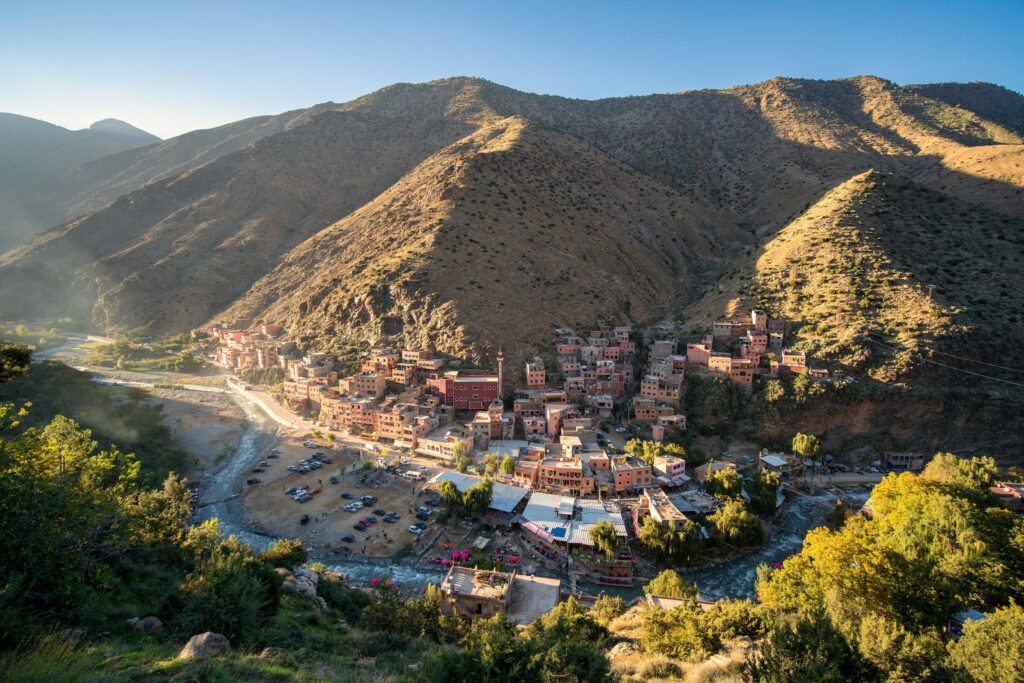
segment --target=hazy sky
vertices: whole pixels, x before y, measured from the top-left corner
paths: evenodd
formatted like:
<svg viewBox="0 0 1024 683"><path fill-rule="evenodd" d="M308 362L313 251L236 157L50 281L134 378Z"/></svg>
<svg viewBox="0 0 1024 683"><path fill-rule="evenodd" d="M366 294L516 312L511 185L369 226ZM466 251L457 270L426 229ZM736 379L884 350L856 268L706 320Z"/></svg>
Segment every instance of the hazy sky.
<svg viewBox="0 0 1024 683"><path fill-rule="evenodd" d="M75 129L105 117L120 118L163 137L259 114L275 113L327 101L345 101L394 82L418 82L454 75L476 75L523 90L584 98L723 87L760 81L777 75L820 78L873 74L902 83L985 80L1024 92L1024 0L957 2L903 0L787 2L783 0L675 2L485 2L340 2L185 1L63 2L0 0L0 110L39 118Z"/></svg>

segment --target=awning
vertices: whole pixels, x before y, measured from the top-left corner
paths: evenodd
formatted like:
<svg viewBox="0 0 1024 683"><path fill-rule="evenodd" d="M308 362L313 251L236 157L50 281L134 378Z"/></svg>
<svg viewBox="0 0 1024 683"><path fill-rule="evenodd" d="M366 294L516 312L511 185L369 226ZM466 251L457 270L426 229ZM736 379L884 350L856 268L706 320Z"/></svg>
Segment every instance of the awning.
<svg viewBox="0 0 1024 683"><path fill-rule="evenodd" d="M534 534L543 540L550 543L554 542L554 537L549 533L538 527L530 521L523 524L523 529L524 529Z"/></svg>

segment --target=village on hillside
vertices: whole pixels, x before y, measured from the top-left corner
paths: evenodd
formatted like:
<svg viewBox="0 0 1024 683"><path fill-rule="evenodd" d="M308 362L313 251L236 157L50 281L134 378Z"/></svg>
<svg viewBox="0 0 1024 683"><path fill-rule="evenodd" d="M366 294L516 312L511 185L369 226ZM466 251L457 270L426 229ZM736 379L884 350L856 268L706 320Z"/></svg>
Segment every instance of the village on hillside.
<svg viewBox="0 0 1024 683"><path fill-rule="evenodd" d="M492 370L465 369L429 349L372 348L348 374L331 353L300 353L294 342L282 341L283 328L266 323L250 330L216 327L206 330L208 359L233 374L252 377L273 369L280 381L275 408L315 426L300 446L272 458L300 458L266 482L276 463L261 462L245 494L258 525L278 535L303 531L314 514L310 539L343 556L384 560L413 553L446 577L440 585L452 613L487 616L499 610L523 624L558 601L558 580L543 576L567 576L573 590L580 585L631 586L654 575L660 567L688 564L705 555L719 562L749 552L773 533L772 523L790 494L845 479L850 484L872 484L889 470L920 470L926 463L924 453L889 453L874 466L855 470L833 461L813 435L798 435L791 453L759 448L690 457L684 401L686 373L717 375L749 390L755 378L806 375L812 382L833 382L831 371L787 346L787 322L754 309L748 317L719 320L702 340L684 345L678 341L678 323L666 322L645 330L601 323L581 335L568 328L555 328L546 357L531 357L512 373L499 350ZM1020 507L1021 486L1003 498Z"/></svg>

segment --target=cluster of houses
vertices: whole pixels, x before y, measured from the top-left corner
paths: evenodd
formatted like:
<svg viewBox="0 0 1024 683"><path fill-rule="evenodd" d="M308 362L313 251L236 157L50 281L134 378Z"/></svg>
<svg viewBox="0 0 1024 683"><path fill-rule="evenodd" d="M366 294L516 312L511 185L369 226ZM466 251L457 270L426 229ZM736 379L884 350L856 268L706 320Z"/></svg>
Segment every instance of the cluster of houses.
<svg viewBox="0 0 1024 683"><path fill-rule="evenodd" d="M686 344L686 362L728 377L734 382L741 385L752 385L754 373L764 372L773 377L782 373L807 375L826 380L829 376L828 369L811 367L805 353L797 350L784 348L788 323L783 319L769 317L764 310L754 309L749 316L714 321L711 333L698 342ZM769 352L773 353L766 370L762 369L762 359Z"/></svg>
<svg viewBox="0 0 1024 683"><path fill-rule="evenodd" d="M282 342L278 340L283 331L281 325L264 324L254 331L216 327L212 328L208 334L218 342L213 360L220 366L233 372L238 372L250 368L263 368L280 367L283 359L296 350L295 342Z"/></svg>
<svg viewBox="0 0 1024 683"><path fill-rule="evenodd" d="M684 459L664 454L649 462L614 449L598 425L630 405L634 419L649 424L654 440L662 440L669 429L686 429L686 418L681 412L685 373L698 364L748 384L766 349L783 344L785 325L754 310L749 321L724 321L703 344L688 344L685 355L678 353L674 338L650 342L643 372L637 373L638 351L631 326L599 324L582 337L563 327L554 331L555 372L550 373L543 357L529 358L523 368L524 385L506 392L504 355L498 351L495 371L452 369L429 349L372 348L356 373L340 378L333 355L315 352L298 358L294 348L276 341L281 329L265 325L256 331L218 330L217 361L236 372L247 367L279 367L284 370L283 397L290 407L316 416L321 425L353 436L379 441L451 464L458 454L491 453L514 462L513 472L497 473L490 522L509 526L517 524L538 557L603 584L629 584L632 579L632 558L625 543L612 558L596 551L590 532L598 522L609 521L619 536L626 539L628 521L638 526L648 515L663 525L677 526L689 518L699 522L718 508L717 500L698 489L711 473L737 464L715 460L688 473ZM512 576L501 586L482 587L450 574L478 600L479 609L508 609L521 579ZM784 351L778 369L796 372L806 368L806 361ZM461 491L480 480L474 476L446 471L434 479L449 477ZM758 466L790 470L789 460L765 457ZM719 339L738 349L738 356L712 350Z"/></svg>

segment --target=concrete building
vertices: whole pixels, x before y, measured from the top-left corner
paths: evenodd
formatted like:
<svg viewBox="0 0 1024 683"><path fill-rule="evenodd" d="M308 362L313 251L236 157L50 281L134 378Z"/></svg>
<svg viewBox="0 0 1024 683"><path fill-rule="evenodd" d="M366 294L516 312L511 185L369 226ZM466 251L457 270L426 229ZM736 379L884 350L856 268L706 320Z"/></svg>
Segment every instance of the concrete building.
<svg viewBox="0 0 1024 683"><path fill-rule="evenodd" d="M452 566L440 587L442 598L441 610L444 614L468 619L489 618L503 613L511 621L522 626L526 626L556 606L560 599L560 580L556 579L519 574L515 571L509 573L458 566Z"/></svg>

